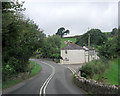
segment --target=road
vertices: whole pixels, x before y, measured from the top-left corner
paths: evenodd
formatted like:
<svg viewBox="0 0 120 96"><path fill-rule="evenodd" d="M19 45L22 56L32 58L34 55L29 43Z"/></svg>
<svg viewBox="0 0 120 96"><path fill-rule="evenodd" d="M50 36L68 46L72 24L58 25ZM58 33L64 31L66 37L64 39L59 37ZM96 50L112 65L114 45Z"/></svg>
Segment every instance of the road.
<svg viewBox="0 0 120 96"><path fill-rule="evenodd" d="M37 59L31 59L34 61L38 63L42 68L41 72L36 76L34 76L34 77L19 84L18 84L15 86L6 90L3 90L3 94L78 94L83 95L81 94L86 94L86 92L79 88L75 85L72 82L72 75L73 75L72 71L68 69L68 68L63 65L58 64L51 61L43 60L42 61Z"/></svg>

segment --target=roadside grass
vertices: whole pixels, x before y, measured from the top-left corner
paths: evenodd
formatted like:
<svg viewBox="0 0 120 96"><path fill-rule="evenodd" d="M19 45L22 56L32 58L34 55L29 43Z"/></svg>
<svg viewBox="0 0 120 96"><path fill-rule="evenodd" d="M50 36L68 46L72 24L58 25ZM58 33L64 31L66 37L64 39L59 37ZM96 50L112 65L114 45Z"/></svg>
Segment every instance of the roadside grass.
<svg viewBox="0 0 120 96"><path fill-rule="evenodd" d="M38 74L39 73L41 69L40 65L33 61L30 61L30 67L32 67L31 73L30 73L28 77L24 79L20 78L16 79L12 80L14 79L6 81L2 83L2 89L8 88L13 86L24 81L25 80L29 79L29 78L34 76Z"/></svg>
<svg viewBox="0 0 120 96"><path fill-rule="evenodd" d="M74 44L76 42L76 38L61 38L61 48L63 48L66 44L65 45L64 41L68 41L69 40L73 42Z"/></svg>
<svg viewBox="0 0 120 96"><path fill-rule="evenodd" d="M120 62L120 59L116 59L112 61L109 61L109 68L107 68L105 72L102 76L103 77L103 81L108 84L114 85L118 85L118 62ZM97 73L94 77L95 80L98 80L99 75ZM104 79L105 78L107 79Z"/></svg>
<svg viewBox="0 0 120 96"><path fill-rule="evenodd" d="M115 59L114 61L110 63L110 65L109 69L107 69L103 76L106 78L107 78L107 82L110 84L114 85L118 85L118 62L120 62L120 59Z"/></svg>
<svg viewBox="0 0 120 96"><path fill-rule="evenodd" d="M30 77L34 76L35 75L40 72L41 68L40 65L33 61L30 61L31 64L34 65L34 69L33 67L29 76Z"/></svg>
<svg viewBox="0 0 120 96"><path fill-rule="evenodd" d="M120 61L120 59L116 59L108 61L108 63L106 67L105 68L104 74L103 72L101 76L102 78L101 77L102 81L101 82L112 85L118 85L119 80L118 82L119 75L118 77L119 73L118 75L119 72L118 71L119 67L118 64ZM94 72L94 76L93 79L98 81L99 76L98 72L96 75ZM88 63L90 65L88 66L92 66L93 63L94 65L94 62L92 61ZM89 75L85 75L85 78L90 79L90 76ZM89 68L89 67L86 69L83 70L88 70L87 72L91 72L89 69ZM93 69L94 71L95 69L93 67L95 67L96 66L90 67L91 70L92 67ZM105 63L101 63L103 62L99 63L102 65L103 64L107 64Z"/></svg>
<svg viewBox="0 0 120 96"><path fill-rule="evenodd" d="M8 88L13 86L25 80L21 79L14 79L16 80L11 80L3 82L2 87L2 89Z"/></svg>

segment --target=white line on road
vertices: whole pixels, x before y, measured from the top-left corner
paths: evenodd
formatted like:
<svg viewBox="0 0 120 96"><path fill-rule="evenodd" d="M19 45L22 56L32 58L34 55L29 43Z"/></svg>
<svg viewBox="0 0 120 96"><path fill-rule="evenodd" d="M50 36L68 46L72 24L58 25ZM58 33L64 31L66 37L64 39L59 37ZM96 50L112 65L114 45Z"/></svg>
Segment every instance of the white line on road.
<svg viewBox="0 0 120 96"><path fill-rule="evenodd" d="M77 72L73 69L73 68L67 67L73 74Z"/></svg>
<svg viewBox="0 0 120 96"><path fill-rule="evenodd" d="M40 61L43 63L51 67L52 69L52 73L46 80L43 84L40 90L40 96L42 96L42 91L43 89L44 96L45 96L46 92L45 94L46 88L47 86L50 81L54 75L55 73L55 67L54 67L51 65L50 65L47 63Z"/></svg>

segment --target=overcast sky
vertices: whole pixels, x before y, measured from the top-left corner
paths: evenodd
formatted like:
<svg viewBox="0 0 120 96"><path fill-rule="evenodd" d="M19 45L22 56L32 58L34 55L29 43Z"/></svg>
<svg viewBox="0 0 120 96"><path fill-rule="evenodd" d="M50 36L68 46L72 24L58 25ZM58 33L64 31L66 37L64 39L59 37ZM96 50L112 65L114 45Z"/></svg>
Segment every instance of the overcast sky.
<svg viewBox="0 0 120 96"><path fill-rule="evenodd" d="M91 28L97 28L101 30L101 31L108 32L112 30L113 28L118 26L118 5L117 1L119 0L106 0L106 2L97 2L101 0L93 0L96 2L90 2L90 0L87 0L83 2L83 0L25 0L25 2L24 7L26 8L25 15L31 19L33 19L37 25L45 31L43 32L47 35L50 35L55 34L58 28L63 27L70 30L70 34L66 36L80 35L84 33L88 30L88 26L91 30ZM112 2L113 1L115 2Z"/></svg>

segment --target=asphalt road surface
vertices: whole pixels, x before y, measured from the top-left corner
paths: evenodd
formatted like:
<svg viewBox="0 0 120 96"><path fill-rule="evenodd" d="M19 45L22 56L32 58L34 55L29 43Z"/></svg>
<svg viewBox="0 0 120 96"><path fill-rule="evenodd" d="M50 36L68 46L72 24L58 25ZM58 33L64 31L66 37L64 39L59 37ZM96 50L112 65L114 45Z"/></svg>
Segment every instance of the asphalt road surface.
<svg viewBox="0 0 120 96"><path fill-rule="evenodd" d="M22 94L20 95L25 94L39 94L41 96L44 94L67 94L65 95L70 94L79 94L81 96L82 94L86 94L86 92L79 88L75 85L72 82L72 74L73 76L72 70L71 70L63 65L58 64L51 61L35 59L30 59L38 63L42 68L41 72L37 75L31 78L30 79L23 82L11 88L9 88L5 90L3 90L3 94Z"/></svg>

